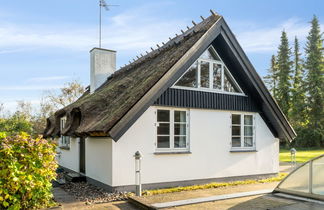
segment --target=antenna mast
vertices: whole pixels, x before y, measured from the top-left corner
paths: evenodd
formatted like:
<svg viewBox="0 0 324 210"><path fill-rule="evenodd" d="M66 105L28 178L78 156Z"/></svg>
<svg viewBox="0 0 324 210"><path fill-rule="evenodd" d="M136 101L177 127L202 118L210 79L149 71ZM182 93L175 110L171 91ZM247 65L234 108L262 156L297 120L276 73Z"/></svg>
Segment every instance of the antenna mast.
<svg viewBox="0 0 324 210"><path fill-rule="evenodd" d="M120 6L118 5L109 5L104 1L106 0L99 0L99 48L101 48L101 40L102 28L101 24L102 26L102 7L104 7L106 11L109 11L109 7L112 6Z"/></svg>

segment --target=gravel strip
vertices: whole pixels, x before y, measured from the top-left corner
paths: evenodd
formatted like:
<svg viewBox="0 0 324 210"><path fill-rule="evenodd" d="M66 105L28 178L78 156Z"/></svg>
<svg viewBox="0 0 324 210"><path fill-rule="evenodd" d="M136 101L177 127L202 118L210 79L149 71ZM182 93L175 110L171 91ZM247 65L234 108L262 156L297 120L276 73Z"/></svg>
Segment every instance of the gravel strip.
<svg viewBox="0 0 324 210"><path fill-rule="evenodd" d="M110 202L115 201L119 201L126 200L129 195L131 195L131 193L127 192L123 192L109 193L102 189L89 184L84 182L78 182L74 183L70 182L63 185L62 188L63 189L67 192L71 194L78 200L86 203L87 204L94 204Z"/></svg>

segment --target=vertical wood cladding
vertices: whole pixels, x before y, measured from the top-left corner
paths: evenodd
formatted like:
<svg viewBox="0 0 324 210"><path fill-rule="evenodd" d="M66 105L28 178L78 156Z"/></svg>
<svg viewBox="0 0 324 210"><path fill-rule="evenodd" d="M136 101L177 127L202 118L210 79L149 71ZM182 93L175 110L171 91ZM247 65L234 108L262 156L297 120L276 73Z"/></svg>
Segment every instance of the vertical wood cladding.
<svg viewBox="0 0 324 210"><path fill-rule="evenodd" d="M168 106L179 107L193 108L212 109L224 110L243 111L249 111L258 112L257 106L250 97L244 96L226 94L209 92L201 91L188 90L172 88L169 88L155 101L154 105Z"/></svg>

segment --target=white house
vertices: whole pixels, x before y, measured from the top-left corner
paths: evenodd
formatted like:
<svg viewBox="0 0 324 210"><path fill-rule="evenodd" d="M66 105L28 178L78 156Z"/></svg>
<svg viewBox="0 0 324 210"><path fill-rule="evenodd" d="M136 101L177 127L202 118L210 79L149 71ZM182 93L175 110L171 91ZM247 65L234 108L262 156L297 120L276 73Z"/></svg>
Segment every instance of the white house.
<svg viewBox="0 0 324 210"><path fill-rule="evenodd" d="M91 77L90 85L84 94L74 103L58 111L48 120L44 135L48 137L59 138L61 155L58 162L62 167L86 176L87 181L111 191L133 190L135 185L135 169L134 152L139 151L143 154L142 165L142 181L144 189L205 183L209 182L270 176L278 173L279 167L278 157L279 149L279 139L291 140L296 136L294 131L263 83L222 17L212 12L211 16L200 22L151 52L116 71L116 51L94 48L91 52Z"/></svg>

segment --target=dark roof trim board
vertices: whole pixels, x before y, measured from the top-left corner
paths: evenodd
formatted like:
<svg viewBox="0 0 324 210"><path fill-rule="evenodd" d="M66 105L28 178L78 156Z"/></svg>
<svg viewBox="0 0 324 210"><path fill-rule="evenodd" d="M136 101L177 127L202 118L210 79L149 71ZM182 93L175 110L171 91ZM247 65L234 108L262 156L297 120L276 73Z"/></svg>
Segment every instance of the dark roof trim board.
<svg viewBox="0 0 324 210"><path fill-rule="evenodd" d="M296 133L283 113L276 102L270 94L259 75L258 74L249 60L230 29L224 20L222 22L222 30L221 34L226 41L228 45L239 61L245 72L248 76L258 92L266 104L270 108L268 109L279 123L278 124L285 135L280 135L279 131L279 138L286 138L290 141L296 137ZM272 121L273 125L278 123L273 122Z"/></svg>
<svg viewBox="0 0 324 210"><path fill-rule="evenodd" d="M130 109L127 113L109 132L110 136L116 141L120 138L137 119L144 113L146 109L156 101L160 95L176 82L176 81L190 66L194 61L198 59L201 54L203 53L216 37L220 34L221 30L221 23L222 17L220 17L211 27L185 54L156 84Z"/></svg>

